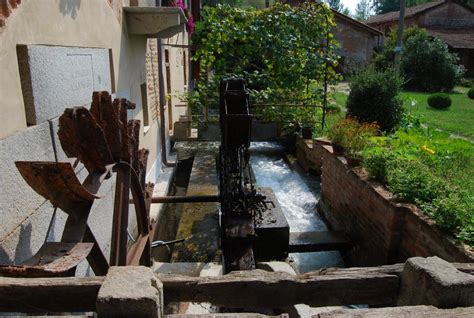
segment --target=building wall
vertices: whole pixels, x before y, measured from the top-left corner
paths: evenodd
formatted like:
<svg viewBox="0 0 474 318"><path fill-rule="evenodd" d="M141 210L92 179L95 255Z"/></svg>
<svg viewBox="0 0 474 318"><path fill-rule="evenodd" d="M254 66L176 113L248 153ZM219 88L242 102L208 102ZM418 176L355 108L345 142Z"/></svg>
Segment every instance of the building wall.
<svg viewBox="0 0 474 318"><path fill-rule="evenodd" d="M466 8L458 4L454 3L447 3L428 11L420 16L417 22L419 26L426 27L454 27L459 28L470 27L474 27L474 13Z"/></svg>
<svg viewBox="0 0 474 318"><path fill-rule="evenodd" d="M334 31L334 37L340 44L340 48L337 53L343 57L344 57L344 71L348 71L350 69L361 67L370 63L374 53L374 49L377 44L375 35L361 29L346 21L336 18L337 27Z"/></svg>
<svg viewBox="0 0 474 318"><path fill-rule="evenodd" d="M0 215L3 223L0 229L0 263L18 263L27 259L37 251L45 239L48 227L51 225L50 241L60 241L66 215L58 209L56 218L50 223L54 208L28 186L16 168L14 162L20 160L34 161L38 160L55 161L55 152L59 161L72 160L67 158L61 148L57 137L58 123L57 117L45 122L28 127L26 121L16 46L24 44L40 44L64 46L104 48L110 50L112 58L114 96L126 98L136 103L136 110L129 110L129 118L144 120L144 111L142 101L142 83L146 84L146 99L148 106L148 128L141 127L140 140L140 147L150 149L147 171L147 180L154 182L161 172L159 112L157 104L159 89L152 80L154 75L153 70L157 71L157 49L144 36L129 35L122 14L122 5L129 5L131 1L125 0L23 0L16 8L8 7L8 16L0 12L0 94L2 98L0 104ZM115 182L113 178L103 184L100 191L101 199L96 200L89 218L89 223L107 257L109 252ZM86 177L86 170L79 166L76 171L81 181ZM136 3L143 6L155 4L155 0L141 0ZM136 224L131 207L129 228L133 229ZM91 274L86 264L82 264L80 274Z"/></svg>
<svg viewBox="0 0 474 318"><path fill-rule="evenodd" d="M187 105L183 100L183 94L187 91L190 77L190 67L188 62L189 58L189 50L186 46L188 45L189 41L188 37L186 33L180 33L169 39L163 41L163 50L168 50L169 54L170 70L170 78L171 90L165 92L170 100L167 110L169 111L169 106L171 105L172 114L169 113L171 120L168 120L169 129L173 130L175 122L179 121L181 116L187 117L188 113L188 109ZM165 80L168 80L165 73Z"/></svg>

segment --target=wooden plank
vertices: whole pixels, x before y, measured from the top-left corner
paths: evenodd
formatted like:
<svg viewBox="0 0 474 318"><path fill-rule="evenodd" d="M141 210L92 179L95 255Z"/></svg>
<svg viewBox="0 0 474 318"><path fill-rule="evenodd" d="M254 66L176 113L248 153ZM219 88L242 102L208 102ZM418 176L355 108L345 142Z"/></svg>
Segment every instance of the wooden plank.
<svg viewBox="0 0 474 318"><path fill-rule="evenodd" d="M320 231L316 232L296 232L290 233L289 248L289 253L294 253L315 252L322 251L341 250L349 248L350 246L349 242L342 232L328 231Z"/></svg>
<svg viewBox="0 0 474 318"><path fill-rule="evenodd" d="M84 278L80 277L59 278L14 278L0 277L0 312L24 312L35 313L58 312L78 312L95 311L95 305L97 296L100 288L104 280L104 277L88 277Z"/></svg>
<svg viewBox="0 0 474 318"><path fill-rule="evenodd" d="M158 274L158 276L164 285L164 293L166 301L179 301L208 302L218 306L238 308L278 308L303 303L313 306L332 306L354 304L366 304L375 306L394 305L398 296L399 282L399 276L380 273L368 273L362 269L356 272L350 271L346 272L342 269L336 274L328 275L318 272L307 273L302 275L294 276L281 272L272 273L260 270L235 272L219 277L188 277L177 275Z"/></svg>

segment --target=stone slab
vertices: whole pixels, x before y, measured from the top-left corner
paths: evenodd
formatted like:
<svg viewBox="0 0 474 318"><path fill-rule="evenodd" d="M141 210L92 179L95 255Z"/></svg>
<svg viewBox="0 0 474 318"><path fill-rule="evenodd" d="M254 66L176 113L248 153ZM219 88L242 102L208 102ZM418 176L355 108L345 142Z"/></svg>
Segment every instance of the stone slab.
<svg viewBox="0 0 474 318"><path fill-rule="evenodd" d="M396 318L403 317L410 318L408 317L419 318L434 318L457 317L472 317L474 312L474 307L449 309L440 309L430 306L409 306L405 307L378 308L372 309L340 309L319 313L312 317L325 318Z"/></svg>
<svg viewBox="0 0 474 318"><path fill-rule="evenodd" d="M111 77L109 53L108 49L37 45L22 45L17 48L22 88L24 99L27 123L31 125L36 125L61 114L65 108L85 105L90 103L93 91L111 91Z"/></svg>
<svg viewBox="0 0 474 318"><path fill-rule="evenodd" d="M99 317L163 317L163 285L155 276L151 269L143 266L126 266L121 267L112 267L110 268L103 284L99 291L96 304Z"/></svg>
<svg viewBox="0 0 474 318"><path fill-rule="evenodd" d="M400 294L398 302L398 306L421 305L431 305L440 308L450 308L474 306L474 276L457 270L451 263L447 262L440 258L435 256L426 258L416 257L408 259L404 267L401 277L401 281Z"/></svg>
<svg viewBox="0 0 474 318"><path fill-rule="evenodd" d="M261 269L266 271L275 272L283 272L287 273L291 275L296 275L295 271L288 263L284 262L259 262L261 263L257 263L257 269Z"/></svg>
<svg viewBox="0 0 474 318"><path fill-rule="evenodd" d="M0 215L2 222L0 229L0 243L24 221L39 209L39 207L46 203L45 199L34 191L26 182L21 175L15 165L15 161L29 161L33 160L44 161L55 161L54 150L52 143L49 122L44 123L27 129L4 139L0 141ZM49 224L49 219L45 219L42 223Z"/></svg>

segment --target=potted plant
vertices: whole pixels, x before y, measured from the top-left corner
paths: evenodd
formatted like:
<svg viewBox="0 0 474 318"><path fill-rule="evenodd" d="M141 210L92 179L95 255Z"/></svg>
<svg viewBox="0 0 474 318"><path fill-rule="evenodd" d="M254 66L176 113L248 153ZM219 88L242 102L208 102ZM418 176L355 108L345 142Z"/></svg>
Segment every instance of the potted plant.
<svg viewBox="0 0 474 318"><path fill-rule="evenodd" d="M351 167L359 166L362 161L361 153L367 146L369 142L369 138L377 133L378 127L376 124L370 124L366 123L362 124L353 119L347 130L345 136L343 143L345 147L346 151L345 155L348 166Z"/></svg>
<svg viewBox="0 0 474 318"><path fill-rule="evenodd" d="M333 151L335 155L343 155L344 153L344 144L347 127L346 124L346 120L347 119L343 118L333 123L335 124L331 125L328 131L327 136L331 141L333 147Z"/></svg>
<svg viewBox="0 0 474 318"><path fill-rule="evenodd" d="M357 164L361 162L360 155L361 151L367 146L369 137L375 135L378 128L376 124L361 124L354 118L347 117L339 120L330 127L328 131L328 137L332 142L334 154L339 155L345 154L347 159L352 164Z"/></svg>

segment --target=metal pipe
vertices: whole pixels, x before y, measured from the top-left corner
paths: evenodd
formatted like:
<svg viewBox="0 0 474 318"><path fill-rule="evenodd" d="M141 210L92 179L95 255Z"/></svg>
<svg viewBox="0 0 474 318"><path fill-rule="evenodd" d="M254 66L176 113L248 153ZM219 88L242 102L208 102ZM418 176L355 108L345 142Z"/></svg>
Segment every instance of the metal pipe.
<svg viewBox="0 0 474 318"><path fill-rule="evenodd" d="M162 241L156 241L152 242L151 246L152 248L162 246L166 246L183 242L186 240L184 239L175 239L177 240L167 241L168 242Z"/></svg>
<svg viewBox="0 0 474 318"><path fill-rule="evenodd" d="M153 197L151 202L154 203L182 203L203 202L221 202L221 197L217 195L209 195L207 196L171 196L157 197Z"/></svg>
<svg viewBox="0 0 474 318"><path fill-rule="evenodd" d="M165 90L164 86L163 65L162 50L162 46L161 39L157 39L158 53L158 64L159 86L159 98L160 118L161 152L162 164L168 167L176 167L176 163L168 162L167 157L166 141L165 122L165 111L164 107L166 103Z"/></svg>

